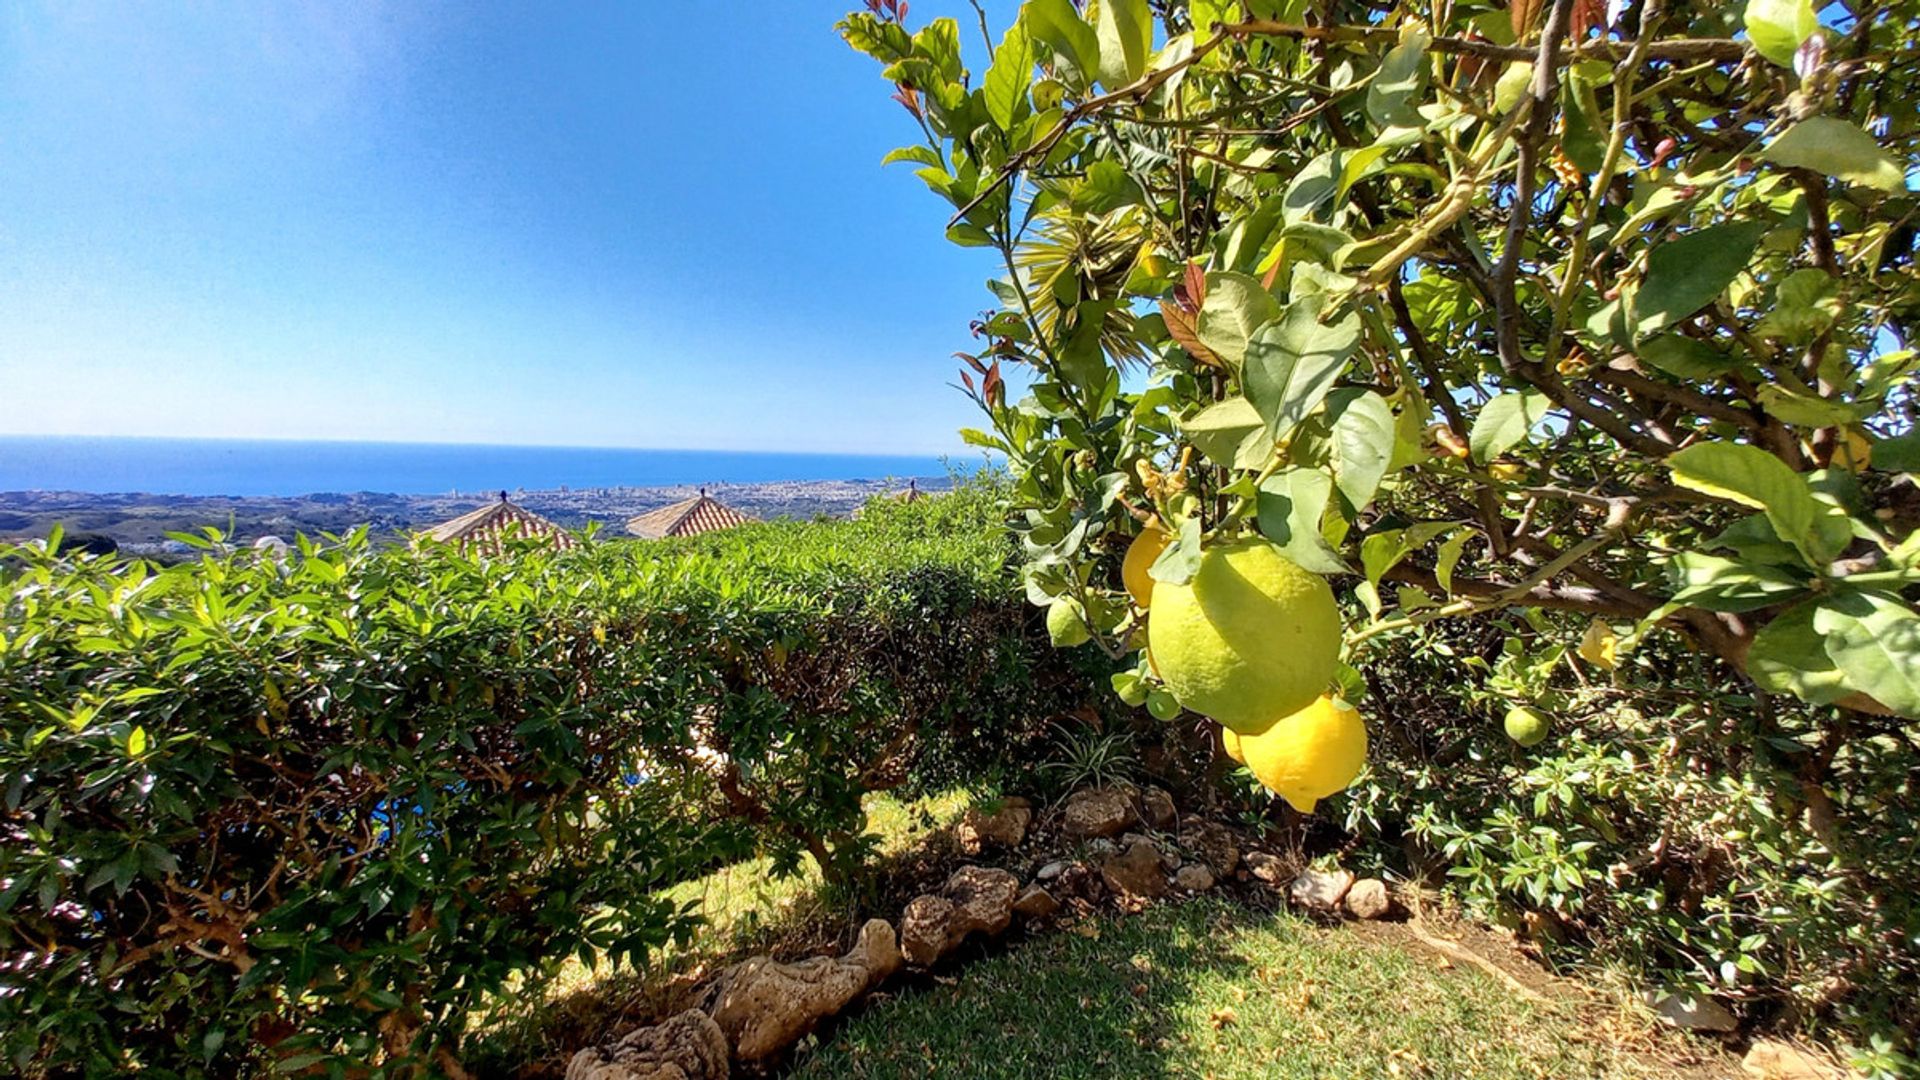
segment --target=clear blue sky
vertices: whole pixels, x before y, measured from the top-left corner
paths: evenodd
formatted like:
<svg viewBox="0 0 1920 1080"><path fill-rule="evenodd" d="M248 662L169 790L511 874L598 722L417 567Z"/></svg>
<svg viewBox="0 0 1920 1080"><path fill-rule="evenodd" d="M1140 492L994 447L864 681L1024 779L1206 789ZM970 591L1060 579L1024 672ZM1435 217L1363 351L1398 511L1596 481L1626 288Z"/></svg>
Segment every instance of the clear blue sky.
<svg viewBox="0 0 1920 1080"><path fill-rule="evenodd" d="M901 165L882 170L879 157L918 134L872 63L840 42L831 25L855 0L740 0L730 3L161 3L17 0L0 7L0 433L322 438L866 452L939 452L959 448L955 429L979 420L951 382L970 316L987 305L991 258L945 243L946 207ZM979 65L977 25L965 0L914 0L912 23L955 14ZM996 34L1014 5L995 0Z"/></svg>

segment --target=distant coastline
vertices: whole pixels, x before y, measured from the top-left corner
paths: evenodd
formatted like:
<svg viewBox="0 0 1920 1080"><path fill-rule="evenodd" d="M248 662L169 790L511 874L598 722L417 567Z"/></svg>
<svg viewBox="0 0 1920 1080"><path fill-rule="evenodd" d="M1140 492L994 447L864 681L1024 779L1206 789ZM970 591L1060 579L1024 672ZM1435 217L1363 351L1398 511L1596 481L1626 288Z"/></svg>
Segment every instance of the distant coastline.
<svg viewBox="0 0 1920 1080"><path fill-rule="evenodd" d="M623 489L708 484L759 484L818 481L876 481L948 475L947 461L934 455L880 455L316 441L0 435L0 492L152 493L163 497L295 497L347 492L442 496L475 495L502 490ZM983 462L977 459L953 462L970 473Z"/></svg>
<svg viewBox="0 0 1920 1080"><path fill-rule="evenodd" d="M296 534L342 533L364 524L387 540L447 521L498 497L498 492L419 495L371 493L319 493L295 496L173 496L126 493L0 491L0 542L42 537L57 523L66 533L108 536L128 554L169 554L185 550L167 535L212 526L243 545L270 534L289 540ZM896 479L810 480L749 484L670 485L650 487L507 489L514 502L575 530L599 521L609 537L624 537L627 518L694 495L704 486L714 497L758 519L844 517L872 497L904 491L911 481L924 491L936 492L950 487L947 475Z"/></svg>

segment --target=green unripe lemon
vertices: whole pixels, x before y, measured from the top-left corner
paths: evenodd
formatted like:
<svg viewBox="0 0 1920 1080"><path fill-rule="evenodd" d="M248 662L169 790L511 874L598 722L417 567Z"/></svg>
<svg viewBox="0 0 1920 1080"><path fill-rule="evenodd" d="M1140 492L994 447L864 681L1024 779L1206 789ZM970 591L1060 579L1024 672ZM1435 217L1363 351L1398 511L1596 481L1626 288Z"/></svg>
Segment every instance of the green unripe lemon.
<svg viewBox="0 0 1920 1080"><path fill-rule="evenodd" d="M1073 647L1087 643L1092 637L1085 618L1076 604L1064 598L1055 600L1048 608L1047 625L1051 643L1058 647Z"/></svg>
<svg viewBox="0 0 1920 1080"><path fill-rule="evenodd" d="M1549 732L1549 721L1534 709L1518 705L1507 712L1504 721L1504 729L1509 738L1522 747L1533 747L1545 739Z"/></svg>
<svg viewBox="0 0 1920 1080"><path fill-rule="evenodd" d="M1340 618L1331 588L1321 577L1297 566L1266 539L1255 538L1205 551L1195 574L1186 584L1156 582L1148 632L1151 657L1157 671L1181 704L1244 735L1262 732L1276 720L1304 709L1324 692L1336 671L1341 641Z"/></svg>

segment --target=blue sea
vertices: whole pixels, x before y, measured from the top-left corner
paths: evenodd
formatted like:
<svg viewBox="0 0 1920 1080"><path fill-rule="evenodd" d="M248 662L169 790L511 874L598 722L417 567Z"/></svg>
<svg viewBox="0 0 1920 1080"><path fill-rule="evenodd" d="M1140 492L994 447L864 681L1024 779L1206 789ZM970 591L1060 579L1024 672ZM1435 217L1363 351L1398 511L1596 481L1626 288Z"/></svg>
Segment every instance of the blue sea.
<svg viewBox="0 0 1920 1080"><path fill-rule="evenodd" d="M371 492L412 495L526 489L637 487L681 484L874 479L944 476L948 471L942 459L930 456L892 456L358 442L91 437L0 436L0 491L66 491L213 496L291 496L321 493ZM970 471L980 462L957 462Z"/></svg>

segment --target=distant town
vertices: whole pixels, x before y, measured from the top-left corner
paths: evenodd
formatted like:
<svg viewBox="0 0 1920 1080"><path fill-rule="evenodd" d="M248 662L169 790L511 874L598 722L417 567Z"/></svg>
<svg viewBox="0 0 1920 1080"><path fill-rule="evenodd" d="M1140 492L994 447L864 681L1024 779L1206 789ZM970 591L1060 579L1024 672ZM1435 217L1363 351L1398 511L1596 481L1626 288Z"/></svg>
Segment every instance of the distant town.
<svg viewBox="0 0 1920 1080"><path fill-rule="evenodd" d="M398 536L434 527L499 499L501 490L419 495L371 493L321 493L289 497L236 497L24 491L0 492L0 542L44 537L56 523L69 534L84 533L107 537L128 554L166 554L185 548L168 533L196 532L205 525L218 528L236 543L250 543L268 535L290 539L296 534L341 533L364 524L379 532ZM506 492L515 504L573 530L599 521L608 537L625 537L627 519L706 493L739 512L759 519L845 517L873 496L904 491L910 483L927 492L946 490L952 482L945 476L913 479L796 481L746 484L715 483L646 487L516 489Z"/></svg>

